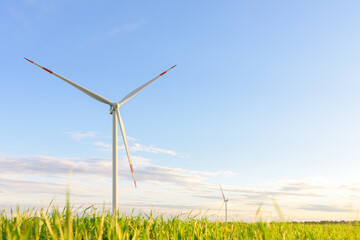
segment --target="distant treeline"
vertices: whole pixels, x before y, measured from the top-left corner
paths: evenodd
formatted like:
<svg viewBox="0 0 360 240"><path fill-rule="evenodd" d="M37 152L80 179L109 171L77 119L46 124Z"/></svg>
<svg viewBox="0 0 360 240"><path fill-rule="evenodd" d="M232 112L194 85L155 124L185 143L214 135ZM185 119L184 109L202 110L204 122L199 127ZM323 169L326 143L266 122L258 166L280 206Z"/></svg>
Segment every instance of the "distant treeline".
<svg viewBox="0 0 360 240"><path fill-rule="evenodd" d="M328 224L345 224L356 225L360 225L360 221L347 221L344 220L340 221L313 221L297 222L295 221L291 223L298 224L323 224L321 225Z"/></svg>

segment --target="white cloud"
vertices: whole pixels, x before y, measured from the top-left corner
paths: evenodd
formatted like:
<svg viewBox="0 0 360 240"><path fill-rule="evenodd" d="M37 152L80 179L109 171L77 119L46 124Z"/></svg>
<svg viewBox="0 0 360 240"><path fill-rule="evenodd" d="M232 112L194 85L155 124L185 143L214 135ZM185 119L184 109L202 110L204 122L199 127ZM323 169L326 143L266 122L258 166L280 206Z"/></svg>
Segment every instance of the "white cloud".
<svg viewBox="0 0 360 240"><path fill-rule="evenodd" d="M100 206L105 201L109 202L111 198L111 177L112 163L111 159L103 158L59 158L48 156L30 156L26 157L0 157L0 187L1 191L5 191L4 196L0 201L0 204L9 206L13 203L37 204L38 200L41 196L50 199L56 195L63 198L66 191L67 181L69 169L73 169L71 180L72 197L76 203L87 203L91 204L98 202ZM134 207L152 207L165 208L168 206L173 209L177 209L182 206L189 206L185 210L195 205L187 204L181 204L178 199L173 203L164 202L163 196L175 196L178 194L186 194L199 190L208 189L209 185L203 182L212 174L205 172L201 172L189 171L184 169L156 166L152 165L149 159L134 156L133 160L135 175L138 182L139 192L135 195L132 185L132 179L126 157L119 159L119 180L122 184L126 183L127 188L120 191L122 198L126 197L130 201L127 208ZM35 199L32 203L30 199Z"/></svg>
<svg viewBox="0 0 360 240"><path fill-rule="evenodd" d="M94 142L93 145L96 146L103 148L105 148L107 150L111 150L112 145L107 143L101 142Z"/></svg>
<svg viewBox="0 0 360 240"><path fill-rule="evenodd" d="M128 136L126 136L128 141L137 141L137 139L133 137L126 135Z"/></svg>
<svg viewBox="0 0 360 240"><path fill-rule="evenodd" d="M345 207L346 206L342 207L328 205L316 204L307 204L303 206L298 207L301 209L309 211L324 212L338 212L345 213L349 211L349 208Z"/></svg>
<svg viewBox="0 0 360 240"><path fill-rule="evenodd" d="M131 148L132 151L138 151L154 153L161 153L168 154L174 156L177 154L174 151L160 148L150 145L151 146L146 146L136 143L134 143L134 144Z"/></svg>
<svg viewBox="0 0 360 240"><path fill-rule="evenodd" d="M80 141L81 139L88 138L93 138L99 135L99 133L95 131L87 131L83 132L79 131L69 131L65 133L71 138L77 141Z"/></svg>
<svg viewBox="0 0 360 240"><path fill-rule="evenodd" d="M47 156L31 156L29 157L0 157L0 175L2 179L0 182L0 189L7 191L23 191L24 186L23 181L34 185L34 188L29 188L25 191L46 192L50 189L44 189L38 185L49 183L54 183L53 189L55 192L56 186L65 184L70 167L73 169L72 177L81 182L80 187L83 183L96 182L105 182L110 181L111 177L112 163L111 159L103 158L58 158ZM202 190L203 189L208 189L211 185L204 183L208 176L213 176L208 172L201 172L191 171L179 168L171 168L152 165L149 159L134 156L133 161L135 175L140 186L148 184L158 186L164 186L168 185L180 187L185 192ZM132 179L126 157L119 159L119 178L127 181L131 183Z"/></svg>
<svg viewBox="0 0 360 240"><path fill-rule="evenodd" d="M168 154L174 156L176 155L176 152L172 150L164 149L156 147L152 145L148 146L142 145L138 143L132 143L134 144L129 146L130 151L139 152L145 152L157 154L159 153ZM99 149L102 151L111 151L112 147L112 145L107 143L101 142L100 141L92 143L96 146L101 148ZM121 150L125 150L125 149L124 145L121 145L117 148Z"/></svg>
<svg viewBox="0 0 360 240"><path fill-rule="evenodd" d="M107 158L60 158L37 155L39 156L19 157L0 157L0 176L32 176L49 178L47 177L62 177L67 176L69 169L73 168L73 176L89 178L107 178L111 176L112 160ZM190 183L201 183L206 177L204 176L210 176L213 174L206 172L202 172L190 171L178 168L170 168L151 165L151 160L133 155L133 163L135 171L139 179L149 183L155 182L162 183L166 182L173 183L177 185L186 186ZM131 180L131 177L126 157L124 157L119 159L119 171L122 172L121 177Z"/></svg>
<svg viewBox="0 0 360 240"><path fill-rule="evenodd" d="M77 203L101 204L111 202L111 179L112 162L110 158L59 158L48 156L29 156L27 157L0 157L0 183L1 195L0 204L23 202L39 199L41 195L50 199L55 195L64 197L69 169L74 168L71 180L72 200ZM133 156L135 174L138 184L138 190L133 190L132 179L126 157L119 158L119 175L121 202L127 209L136 208L146 210L153 207L169 212L196 209L209 210L209 214L215 215L222 202L222 199L218 184L214 184L219 176L234 175L234 172L221 172L197 171L153 165L150 159ZM306 179L299 181L280 181L268 183L257 187L244 187L237 184L232 185L226 184L222 185L225 194L229 201L229 216L234 217L238 214L252 220L258 206L262 203L262 212L276 217L276 212L271 199L275 198L287 219L297 220L302 219L338 219L344 216L349 200L357 201L360 194L358 184L352 183L337 185L330 184L324 181Z"/></svg>

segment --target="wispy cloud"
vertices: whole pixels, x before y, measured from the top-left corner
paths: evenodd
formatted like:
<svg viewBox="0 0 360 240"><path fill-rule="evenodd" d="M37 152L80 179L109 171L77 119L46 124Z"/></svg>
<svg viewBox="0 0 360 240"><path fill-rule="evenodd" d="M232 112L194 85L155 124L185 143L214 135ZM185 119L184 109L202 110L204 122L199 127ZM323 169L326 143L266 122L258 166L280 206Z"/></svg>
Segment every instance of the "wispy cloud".
<svg viewBox="0 0 360 240"><path fill-rule="evenodd" d="M149 146L145 146L138 143L134 143L134 144L131 148L132 151L138 151L154 153L161 153L168 154L174 156L177 154L174 151L160 148L151 145Z"/></svg>
<svg viewBox="0 0 360 240"><path fill-rule="evenodd" d="M70 168L73 168L73 176L82 178L102 180L104 181L111 176L112 163L111 159L103 158L58 158L47 156L31 156L29 157L0 157L0 165L3 166L0 170L0 176L9 180L27 177L30 179L34 178L39 179L41 178L46 181L58 181L58 177L62 178L66 177ZM209 189L209 185L204 182L209 176L213 176L213 174L205 171L191 171L179 168L172 168L153 165L149 159L134 156L134 170L139 183L148 184L164 185L168 184L180 187L187 191L196 191L205 187ZM126 157L120 159L119 173L119 177L126 180L131 181L132 179ZM3 181L0 186L5 187L10 185L2 185Z"/></svg>
<svg viewBox="0 0 360 240"><path fill-rule="evenodd" d="M62 177L66 176L70 168L73 168L73 175L79 177L103 179L107 179L111 175L112 163L111 159L105 158L59 158L47 156L32 156L28 157L0 157L0 176L11 176L24 175L40 177ZM233 172L221 172L195 171L178 168L174 168L152 165L150 159L135 156L133 157L134 165L134 169L139 182L160 185L173 184L184 189L185 191L190 192L198 196L209 197L206 193L219 190L217 185L206 183L206 179L229 175L237 174ZM321 190L329 190L329 187L314 185L304 182L281 182L270 189L266 189L246 188L238 186L223 186L224 191L235 196L239 194L244 197L250 200L257 199L264 199L273 196L292 196L315 197L324 197L325 192L321 192ZM126 157L119 158L119 169L121 177L131 181L131 176ZM294 185L299 186L294 189Z"/></svg>
<svg viewBox="0 0 360 240"><path fill-rule="evenodd" d="M319 189L323 189L324 187L316 185L315 185L308 183L298 183L300 182L294 183L290 182L280 188L282 189L280 190L285 191L291 191L295 192L302 191Z"/></svg>
<svg viewBox="0 0 360 240"><path fill-rule="evenodd" d="M54 0L50 1L46 0L24 0L24 1L27 5L31 5L35 6L36 5L38 13L49 13L54 11L58 9L64 2L65 1L58 0Z"/></svg>
<svg viewBox="0 0 360 240"><path fill-rule="evenodd" d="M111 159L103 158L59 158L48 156L29 156L27 157L0 157L0 177L0 189L6 191L5 196L0 202L3 206L5 198L14 203L18 203L19 199L23 199L23 194L30 196L38 196L33 198L35 199L40 196L49 196L48 199L55 195L65 196L67 179L69 169L73 168L72 181L72 197L78 202L93 204L95 202L111 201L111 177L112 163ZM133 201L129 202L128 207L134 207L141 206L165 208L168 206L177 209L182 206L181 202L168 203L161 198L157 200L157 197L166 195L168 196L179 194L188 194L189 192L200 191L207 194L211 194L208 189L210 185L205 182L208 176L214 175L208 172L201 172L191 171L179 168L171 168L152 165L149 159L134 156L133 158L135 175L137 179L139 187L142 192L138 193ZM126 158L119 158L119 179L124 185L124 180L130 187L132 183L132 178ZM125 194L131 198L127 188L126 193L122 192L122 197ZM188 204L188 209L190 209L191 204Z"/></svg>
<svg viewBox="0 0 360 240"><path fill-rule="evenodd" d="M65 133L71 138L77 141L80 141L81 139L88 138L93 138L99 135L99 133L95 131L87 131L83 132L79 131L70 131Z"/></svg>
<svg viewBox="0 0 360 240"><path fill-rule="evenodd" d="M63 1L57 0L47 1L49 0L24 0L23 2L27 5L32 7L32 11L25 11L18 7L8 9L8 12L11 19L25 26L29 26L31 25L33 20L34 20L34 16L38 17L45 19L45 17L58 9L63 3Z"/></svg>
<svg viewBox="0 0 360 240"><path fill-rule="evenodd" d="M111 37L113 37L119 34L136 30L137 29L144 25L146 22L147 21L143 18L140 18L134 21L125 23L121 25L115 27L105 32L99 33L91 36L87 39L81 44L83 46L91 42L94 42Z"/></svg>
<svg viewBox="0 0 360 240"><path fill-rule="evenodd" d="M360 193L360 184L358 183L353 183L349 184L344 184L339 186L340 189L351 191Z"/></svg>
<svg viewBox="0 0 360 240"><path fill-rule="evenodd" d="M126 136L128 141L137 141L137 139L133 137L126 135L128 136Z"/></svg>
<svg viewBox="0 0 360 240"><path fill-rule="evenodd" d="M108 151L110 151L112 146L112 145L107 143L101 142L94 142L93 145L99 147L100 147Z"/></svg>
<svg viewBox="0 0 360 240"><path fill-rule="evenodd" d="M62 177L67 176L69 168L72 167L74 176L83 178L96 179L104 181L110 177L112 166L111 159L103 158L57 158L46 156L33 156L29 157L17 158L0 157L0 165L3 166L0 170L0 175L4 176L7 174L15 177L17 174L47 178ZM133 158L136 177L140 185L145 184L160 186L177 186L177 191L181 190L183 192L199 198L210 199L216 199L218 194L212 194L219 191L217 184L213 184L207 183L207 179L212 179L216 177L237 174L232 172L218 172L196 171L152 165L151 160L134 156ZM243 200L254 201L267 199L271 197L315 197L319 198L325 196L317 192L319 189L318 185L313 187L309 184L299 183L304 188L290 189L295 183L282 183L274 189L263 189L245 188L237 186L223 186L224 190L233 200L237 198ZM126 157L120 159L119 174L120 178L131 181L131 177Z"/></svg>
<svg viewBox="0 0 360 240"><path fill-rule="evenodd" d="M45 177L66 176L70 168L73 168L73 172L74 176L89 177L98 177L107 178L111 175L112 163L111 159L105 158L60 158L38 155L40 156L20 157L0 157L0 164L3 168L0 168L0 174L3 176L7 174L17 175L17 173L32 175L40 177ZM191 171L178 168L172 168L156 166L150 164L151 160L142 157L134 156L133 158L135 170L141 179L145 182L158 182L160 183L166 181L185 186L190 182L200 182L208 176L213 174L206 172ZM123 176L131 180L131 176L128 169L127 159L124 157L119 159L120 166L119 168L120 172L124 172Z"/></svg>
<svg viewBox="0 0 360 240"><path fill-rule="evenodd" d="M157 154L159 153L168 154L174 156L176 155L176 151L160 148L157 147L152 145L148 146L142 145L138 143L132 143L134 144L129 146L129 147L131 151L138 152L145 152ZM108 143L101 142L97 141L99 142L93 142L94 146L100 147L100 150L103 151L111 151L112 145ZM117 148L124 151L125 149L124 145L121 145Z"/></svg>
<svg viewBox="0 0 360 240"><path fill-rule="evenodd" d="M97 203L110 202L111 196L111 178L112 162L110 158L60 158L48 156L28 156L26 157L0 157L0 174L1 204L4 205L7 198L9 203L23 199L23 193L36 199L40 196L49 196L48 199L55 195L64 196L65 192L69 168L73 168L72 183L72 196L76 203ZM211 214L215 214L222 203L222 199L218 184L214 184L219 176L235 175L235 172L207 171L198 171L154 165L150 159L133 156L135 176L138 182L139 188L136 192L132 190L132 178L126 157L119 158L119 178L123 187L121 191L123 202L129 209L134 208L147 209L153 207L160 208L166 212L168 208L174 210L205 209L211 210ZM316 181L306 180L301 181L280 181L267 184L262 187L243 187L236 184L232 185L222 185L225 194L229 201L229 215L240 213L248 217L253 216L259 204L263 204L263 211L270 213L275 210L271 199L276 198L286 218L296 219L291 215L292 211L298 220L301 216L310 216L307 219L315 219L308 214L315 211L319 212L318 216L322 218L330 213L334 216L342 216L337 214L342 214L347 211L346 202L351 194L357 194L359 190L355 184L332 185ZM340 194L343 201L338 201Z"/></svg>
<svg viewBox="0 0 360 240"><path fill-rule="evenodd" d="M29 26L30 25L30 21L28 17L26 17L24 13L17 9L9 9L9 13L11 17L11 18L25 26Z"/></svg>
<svg viewBox="0 0 360 240"><path fill-rule="evenodd" d="M349 210L349 209L345 207L341 207L326 205L309 204L299 207L299 209L307 210L309 211L326 212L342 212L342 213L350 211Z"/></svg>
<svg viewBox="0 0 360 240"><path fill-rule="evenodd" d="M145 24L145 22L146 22L144 18L141 18L133 22L129 22L122 25L114 28L108 31L101 35L104 37L110 37L118 34L124 32L131 31L135 30Z"/></svg>

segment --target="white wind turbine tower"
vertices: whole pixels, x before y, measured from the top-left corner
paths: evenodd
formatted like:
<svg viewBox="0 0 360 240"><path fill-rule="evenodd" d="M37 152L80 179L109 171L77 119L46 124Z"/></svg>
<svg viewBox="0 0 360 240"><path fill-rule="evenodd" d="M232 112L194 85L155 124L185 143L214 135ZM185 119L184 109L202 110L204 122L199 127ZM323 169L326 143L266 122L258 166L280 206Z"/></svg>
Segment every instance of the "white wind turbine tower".
<svg viewBox="0 0 360 240"><path fill-rule="evenodd" d="M227 222L227 205L228 199L226 199L221 186L219 183L220 189L223 197L223 201L224 200L222 205L219 210L219 212L224 204L225 204L225 222Z"/></svg>
<svg viewBox="0 0 360 240"><path fill-rule="evenodd" d="M65 78L50 70L37 64L29 59L25 58L28 61L48 72L53 75L63 80L84 93L98 101L110 105L110 112L113 116L112 124L113 126L113 141L112 145L113 149L112 154L113 159L112 180L112 207L113 213L117 212L118 206L118 166L117 129L117 120L119 124L127 155L134 182L136 189L136 183L130 155L127 140L123 122L120 115L119 107L160 77L176 66L175 65L163 72L159 75L131 92L127 95L119 102L112 102L105 98Z"/></svg>

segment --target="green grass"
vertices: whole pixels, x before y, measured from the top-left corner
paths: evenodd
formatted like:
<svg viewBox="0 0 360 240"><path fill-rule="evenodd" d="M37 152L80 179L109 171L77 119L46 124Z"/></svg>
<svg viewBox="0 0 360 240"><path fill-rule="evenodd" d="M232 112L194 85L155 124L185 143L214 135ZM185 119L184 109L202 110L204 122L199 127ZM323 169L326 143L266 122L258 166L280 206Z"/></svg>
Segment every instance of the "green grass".
<svg viewBox="0 0 360 240"><path fill-rule="evenodd" d="M61 211L55 208L50 212L45 209L41 209L37 211L33 210L19 211L6 215L3 211L0 215L0 240L5 239L101 239L360 239L360 226L355 224L315 224L280 222L264 222L254 223L234 222L226 223L218 221L210 221L206 218L198 219L187 217L176 216L169 219L161 215L156 217L152 214L148 215L128 216L123 215L121 216L113 215L108 212L104 212L100 213L93 210L91 208L84 212L77 212L71 209L68 203L65 208Z"/></svg>
<svg viewBox="0 0 360 240"><path fill-rule="evenodd" d="M50 209L51 202L47 209L33 210L27 210L20 212L19 207L15 213L5 214L4 211L0 213L0 240L5 240L19 239L23 240L34 239L122 239L236 239L346 239L360 239L360 226L356 224L318 224L282 222L261 222L255 223L210 221L206 218L198 218L181 215L175 216L171 218L167 218L162 215L155 216L152 212L148 215L142 214L135 216L115 215L105 211L99 212L90 207L80 212L70 207L69 198L69 193L67 193L67 201L66 205L62 211L57 208ZM283 218L280 209L274 200L274 203L280 217ZM261 208L260 205L256 215L258 215Z"/></svg>

